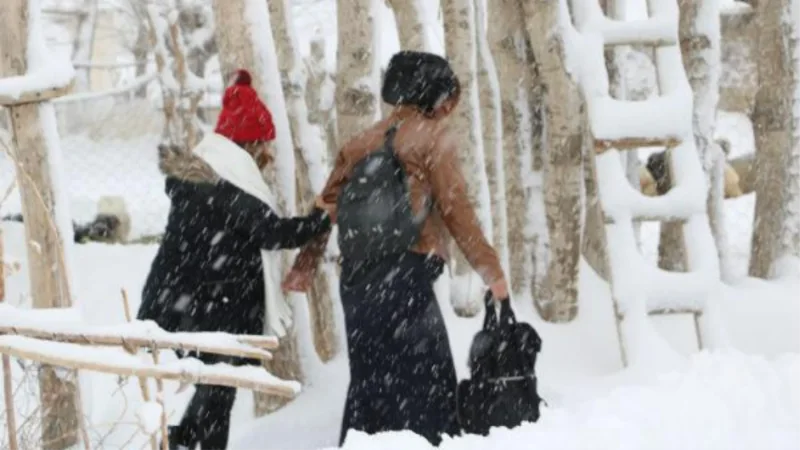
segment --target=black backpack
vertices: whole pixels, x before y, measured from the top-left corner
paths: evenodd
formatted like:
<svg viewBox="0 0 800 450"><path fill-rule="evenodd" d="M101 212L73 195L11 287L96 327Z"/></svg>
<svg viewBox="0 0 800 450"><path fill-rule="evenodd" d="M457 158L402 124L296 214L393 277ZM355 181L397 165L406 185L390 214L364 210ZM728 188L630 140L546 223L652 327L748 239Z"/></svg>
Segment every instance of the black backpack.
<svg viewBox="0 0 800 450"><path fill-rule="evenodd" d="M338 244L343 258L350 261L367 260L375 260L407 251L417 242L422 225L427 215L427 204L423 213L415 214L412 209L406 172L395 154L393 142L399 124L394 124L386 133L383 146L369 154L355 165L348 181L344 184L338 197L337 208Z"/></svg>
<svg viewBox="0 0 800 450"><path fill-rule="evenodd" d="M535 422L539 419L541 398L538 393L535 371L536 358L541 349L541 338L530 324L517 322L509 300L500 302L500 311L498 319L491 293L487 292L485 299L486 310L483 327L473 338L468 361L471 377L460 382L458 388L458 412L460 424L466 433L488 435L490 427L503 427L512 428L524 422Z"/></svg>

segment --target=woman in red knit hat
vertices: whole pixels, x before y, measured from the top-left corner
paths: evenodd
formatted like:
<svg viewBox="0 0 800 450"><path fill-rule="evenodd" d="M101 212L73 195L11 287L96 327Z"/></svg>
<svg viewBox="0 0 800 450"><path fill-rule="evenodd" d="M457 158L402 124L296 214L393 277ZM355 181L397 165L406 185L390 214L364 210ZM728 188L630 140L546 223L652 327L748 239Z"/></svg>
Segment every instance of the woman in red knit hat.
<svg viewBox="0 0 800 450"><path fill-rule="evenodd" d="M241 334L261 334L266 331L281 337L291 320L291 312L281 296L279 254L270 250L297 248L331 227L327 212L317 207L306 217L282 218L270 206L275 200L260 171L272 160L269 144L275 137L275 130L270 113L251 85L251 76L247 71L238 70L234 84L224 92L222 109L214 133L208 133L192 152L160 148L160 168L166 177L166 192L172 202L164 236L147 278L137 319L155 321L160 327L169 331L217 331ZM198 385L179 425L169 428L170 448L225 449L227 444L231 411L236 393L234 388L209 385ZM223 362L236 365L261 363L257 361L199 353L198 358L208 364Z"/></svg>

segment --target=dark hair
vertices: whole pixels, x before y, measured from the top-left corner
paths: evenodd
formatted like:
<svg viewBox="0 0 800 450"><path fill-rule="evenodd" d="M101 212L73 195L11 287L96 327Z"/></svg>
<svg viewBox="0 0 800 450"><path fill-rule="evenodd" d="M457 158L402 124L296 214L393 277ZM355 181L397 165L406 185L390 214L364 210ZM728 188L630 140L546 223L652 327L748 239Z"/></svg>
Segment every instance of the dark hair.
<svg viewBox="0 0 800 450"><path fill-rule="evenodd" d="M383 101L394 106L405 105L414 106L427 114L433 112L443 101L460 95L460 83L447 60L437 55L430 53L405 50L397 53L391 58L386 71L381 93Z"/></svg>

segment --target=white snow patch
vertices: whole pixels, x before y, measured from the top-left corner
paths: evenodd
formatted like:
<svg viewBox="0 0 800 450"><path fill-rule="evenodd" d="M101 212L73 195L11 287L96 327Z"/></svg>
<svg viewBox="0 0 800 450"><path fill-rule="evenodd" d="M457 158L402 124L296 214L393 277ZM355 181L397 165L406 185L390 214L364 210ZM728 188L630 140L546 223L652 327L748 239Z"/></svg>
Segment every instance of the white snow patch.
<svg viewBox="0 0 800 450"><path fill-rule="evenodd" d="M663 373L655 378L632 385L615 387L592 400L569 407L545 407L539 421L534 424L524 424L516 429L494 428L488 438L468 436L445 440L438 448L445 450L510 449L540 449L673 450L677 447L690 447L694 450L745 450L757 448L780 450L796 450L800 437L800 429L796 426L800 418L800 357L793 355L770 361L730 352L718 354L701 354L692 358L691 364L681 370ZM342 449L361 450L379 448L388 450L429 449L434 448L422 438L407 431L386 433L370 436L356 432L350 433Z"/></svg>
<svg viewBox="0 0 800 450"><path fill-rule="evenodd" d="M0 78L0 95L16 99L26 92L36 92L67 87L75 79L75 72L71 62L60 53L51 53L46 49L41 19L41 7L38 0L28 0L28 28L27 69L26 74L12 77Z"/></svg>
<svg viewBox="0 0 800 450"><path fill-rule="evenodd" d="M146 402L141 404L136 411L137 423L141 431L148 436L155 434L160 429L161 417L163 409L159 403L150 401L152 402Z"/></svg>

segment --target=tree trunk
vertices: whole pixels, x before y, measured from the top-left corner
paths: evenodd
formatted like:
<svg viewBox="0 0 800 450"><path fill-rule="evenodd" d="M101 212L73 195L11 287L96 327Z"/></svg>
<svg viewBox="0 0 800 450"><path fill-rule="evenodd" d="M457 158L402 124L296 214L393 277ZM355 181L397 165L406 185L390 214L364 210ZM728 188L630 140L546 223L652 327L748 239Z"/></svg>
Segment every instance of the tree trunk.
<svg viewBox="0 0 800 450"><path fill-rule="evenodd" d="M791 0L762 0L757 3L758 25L758 56L759 86L756 96L753 118L756 143L755 181L756 199L753 236L749 272L752 277L769 278L779 275L778 261L785 256L800 256L800 239L798 227L798 175L800 171L800 152L793 108L797 107L798 77L797 56L797 11L792 11Z"/></svg>
<svg viewBox="0 0 800 450"><path fill-rule="evenodd" d="M81 63L88 64L92 63L92 52L94 44L98 9L98 0L85 0L79 18L76 36L74 42L72 54L72 59ZM76 85L80 90L90 90L90 67L82 67L76 71Z"/></svg>
<svg viewBox="0 0 800 450"><path fill-rule="evenodd" d="M278 204L274 205L280 214L293 215L295 210L295 167L294 152L284 96L279 82L280 76L277 58L275 54L268 8L264 0L213 0L212 5L215 19L216 41L219 49L220 65L223 75L227 76L239 68L247 68L253 76L253 86L271 110L276 128L275 161L265 176L275 192ZM304 380L294 327L290 327L286 335L280 339L280 347L273 360L265 364L270 372L283 379ZM286 400L256 394L256 414L261 415L285 405ZM277 254L272 261L273 276L280 280L290 265L289 254ZM282 301L286 301L278 286L267 286L268 295L277 295Z"/></svg>
<svg viewBox="0 0 800 450"><path fill-rule="evenodd" d="M337 7L338 33L336 100L337 123L338 127L337 148L373 124L380 114L378 99L378 74L374 70L374 60L377 50L374 46L374 21L373 0L338 0Z"/></svg>
<svg viewBox="0 0 800 450"><path fill-rule="evenodd" d="M462 87L460 102L453 114L452 127L459 142L461 166L468 180L468 193L471 203L475 208L484 233L491 241L492 229L490 199L487 175L484 165L484 157L478 84L476 79L477 61L474 6L471 0L442 0L446 53L455 73L459 79ZM451 289L451 302L457 314L464 316L472 316L481 310L483 291L482 283L472 269L459 249L453 245L453 253L455 257L455 275L452 280Z"/></svg>
<svg viewBox="0 0 800 450"><path fill-rule="evenodd" d="M316 125L324 132L323 137L327 147L328 151L323 160L327 159L330 166L335 157L337 150L337 136L334 105L335 82L332 75L327 70L325 55L324 40L317 39L310 42L310 56L306 63L309 74L306 86L306 101L308 108L308 119L311 124Z"/></svg>
<svg viewBox="0 0 800 450"><path fill-rule="evenodd" d="M9 109L15 154L17 179L25 222L30 288L34 308L48 308L69 307L72 303L65 245L64 222L69 220L69 213L63 196L59 194L60 186L54 186L54 180L59 180L60 165L53 163L61 159L54 109L49 102L12 105ZM40 398L42 415L41 449L58 450L75 445L79 438L78 389L74 373L43 364L39 373ZM42 34L40 11L29 11L29 0L5 0L0 5L0 21L6 25L0 28L0 41L5 49L0 56L0 77L24 75L30 69L27 55L30 46L36 45L35 39L28 40L29 34L37 38ZM35 15L38 23L28 20Z"/></svg>
<svg viewBox="0 0 800 450"><path fill-rule="evenodd" d="M478 61L478 79L483 142L485 167L490 195L490 208L493 228L492 229L493 244L498 253L505 272L509 271L508 225L505 186L505 171L503 153L503 135L501 111L501 95L497 68L488 43L486 22L487 16L486 0L475 0L476 22L476 42Z"/></svg>
<svg viewBox="0 0 800 450"><path fill-rule="evenodd" d="M420 2L426 0L387 0L394 13L399 39L401 49L419 51L431 51L430 45L426 37L426 28Z"/></svg>
<svg viewBox="0 0 800 450"><path fill-rule="evenodd" d="M6 266L5 258L3 230L0 227L0 304L5 300L5 279L7 275L5 270Z"/></svg>
<svg viewBox="0 0 800 450"><path fill-rule="evenodd" d="M722 66L720 78L720 92L719 109L734 112L738 112L751 116L753 112L754 99L758 86L757 47L757 22L754 9L744 10L737 7L737 11L721 11L721 52Z"/></svg>
<svg viewBox="0 0 800 450"><path fill-rule="evenodd" d="M685 272L687 269L685 247L685 240L682 222L677 221L660 222L660 228L658 248L658 267L663 270L677 272ZM666 152L667 170L670 180L674 179L673 173L671 152L668 148ZM654 48L652 52L651 60L655 61L656 57ZM662 88L659 84L659 90Z"/></svg>
<svg viewBox="0 0 800 450"><path fill-rule="evenodd" d="M148 64L148 55L150 51L150 46L149 31L147 26L148 20L148 16L147 5L139 2L130 2L131 12L133 16L133 20L137 21L136 36L131 51L134 57L135 65L135 74L138 79L146 73ZM136 90L135 97L145 98L147 94L147 85L144 85Z"/></svg>
<svg viewBox="0 0 800 450"><path fill-rule="evenodd" d="M693 103L693 134L696 147L710 188L707 197L708 214L720 261L720 267L725 279L729 279L726 236L724 226L724 154L714 139L719 93L720 61L720 22L718 0L680 0L680 21L679 32L684 67L694 94Z"/></svg>
<svg viewBox="0 0 800 450"><path fill-rule="evenodd" d="M488 8L488 40L496 63L501 95L502 140L504 152L505 195L507 215L507 243L509 254L509 279L513 293L520 293L531 286L533 271L532 250L526 241L526 229L530 226L529 207L529 191L526 186L526 181L532 178L532 122L531 110L527 101L532 86L527 44L522 19L523 11L519 0L497 0Z"/></svg>
<svg viewBox="0 0 800 450"><path fill-rule="evenodd" d="M321 155L322 147L319 141L312 139L312 135L317 135L319 130L312 128L308 121L308 111L305 98L305 88L308 75L299 56L287 0L276 0L269 3L271 24L278 52L278 58L284 94L287 98L289 120L292 132L297 173L298 210L303 211L313 205L315 193L320 191L324 186L326 172L322 166ZM313 338L315 348L322 361L327 362L336 354L336 332L333 311L333 302L330 288L331 284L326 271L320 269L315 276L312 290L309 296Z"/></svg>
<svg viewBox="0 0 800 450"><path fill-rule="evenodd" d="M545 194L544 173L545 165L544 161L547 150L545 143L544 90L541 76L538 70L533 70L531 81L532 88L529 94L521 89L520 99L528 98L530 116L523 119L523 123L527 122L531 124L530 146L532 150L531 158L523 158L525 168L532 167L530 186L525 189L527 200L527 215L530 225L524 233L526 251L531 252L530 285L529 290L539 312L543 310L542 302L548 301L547 294L544 290L544 282L547 277L547 270L550 259L550 248L544 198ZM529 55L528 60L534 62L535 58L532 53L532 46L528 43Z"/></svg>
<svg viewBox="0 0 800 450"><path fill-rule="evenodd" d="M578 273L581 252L582 158L586 122L584 102L577 85L567 71L565 65L563 30L559 29L561 11L559 2L544 0L522 0L525 13L526 28L546 91L544 101L546 124L545 134L547 149L544 160L544 173L545 205L550 246L550 259L543 290L540 313L545 320L556 322L568 322L577 315L578 303Z"/></svg>

